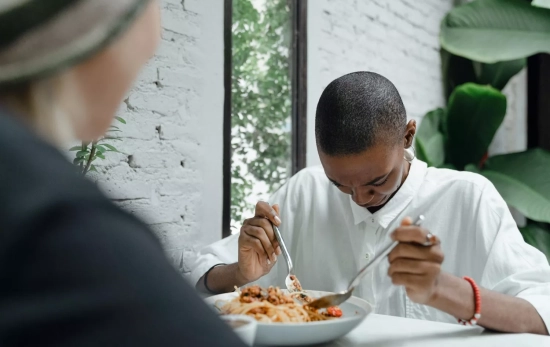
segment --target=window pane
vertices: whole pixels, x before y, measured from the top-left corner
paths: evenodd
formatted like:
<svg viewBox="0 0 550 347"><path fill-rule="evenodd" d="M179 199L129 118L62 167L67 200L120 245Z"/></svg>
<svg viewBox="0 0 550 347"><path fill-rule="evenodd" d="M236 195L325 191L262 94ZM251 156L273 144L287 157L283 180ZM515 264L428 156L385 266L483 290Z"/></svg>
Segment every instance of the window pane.
<svg viewBox="0 0 550 347"><path fill-rule="evenodd" d="M231 222L232 232L236 232L244 219L251 217L255 203L261 199L267 200L270 194L280 187L291 174L291 121L292 103L290 69L290 54L292 35L291 13L288 0L233 0L232 55L232 171L231 200Z"/></svg>

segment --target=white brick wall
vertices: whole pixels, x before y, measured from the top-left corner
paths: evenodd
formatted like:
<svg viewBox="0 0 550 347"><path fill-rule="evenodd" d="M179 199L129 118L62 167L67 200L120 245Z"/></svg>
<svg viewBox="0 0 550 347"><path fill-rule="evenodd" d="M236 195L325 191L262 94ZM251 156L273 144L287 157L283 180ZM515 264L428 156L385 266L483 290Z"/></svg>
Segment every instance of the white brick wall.
<svg viewBox="0 0 550 347"><path fill-rule="evenodd" d="M442 87L438 37L440 20L453 6L453 0L427 0L421 1L407 0L316 0L308 2L308 65L308 165L317 165L319 161L315 145L314 130L315 109L322 91L333 79L350 72L362 70L374 71L383 75L392 81L400 92L410 118L420 121L422 116L428 111L444 104Z"/></svg>
<svg viewBox="0 0 550 347"><path fill-rule="evenodd" d="M163 243L168 254L182 273L189 272L189 260L198 248L221 237L222 191L223 62L223 0L161 0L163 29L161 46L157 54L142 73L138 83L122 106L119 114L127 120L127 125L120 125L122 141L113 143L120 150L127 154L110 154L106 161L97 163L101 174L94 176L104 191L122 207L140 217L150 224Z"/></svg>

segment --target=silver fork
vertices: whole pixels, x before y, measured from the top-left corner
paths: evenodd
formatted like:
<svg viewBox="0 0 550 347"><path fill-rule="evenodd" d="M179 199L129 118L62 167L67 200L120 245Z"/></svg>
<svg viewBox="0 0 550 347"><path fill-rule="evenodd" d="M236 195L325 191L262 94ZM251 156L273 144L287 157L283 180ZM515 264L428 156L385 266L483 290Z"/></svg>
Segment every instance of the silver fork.
<svg viewBox="0 0 550 347"><path fill-rule="evenodd" d="M294 275L293 264L290 255L279 230L277 226L273 225L274 232L278 242L281 248L282 252L287 264L288 274L285 279L285 284L287 289L290 293L297 292L301 292L302 290L301 284L295 274Z"/></svg>
<svg viewBox="0 0 550 347"><path fill-rule="evenodd" d="M394 241L383 250L368 264L359 270L358 274L351 280L347 290L338 293L327 295L305 305L312 308L317 309L325 308L338 305L344 302L350 298L354 290L366 273L376 265L392 251L399 243L398 241ZM420 226L424 220L424 216L420 215L413 225Z"/></svg>

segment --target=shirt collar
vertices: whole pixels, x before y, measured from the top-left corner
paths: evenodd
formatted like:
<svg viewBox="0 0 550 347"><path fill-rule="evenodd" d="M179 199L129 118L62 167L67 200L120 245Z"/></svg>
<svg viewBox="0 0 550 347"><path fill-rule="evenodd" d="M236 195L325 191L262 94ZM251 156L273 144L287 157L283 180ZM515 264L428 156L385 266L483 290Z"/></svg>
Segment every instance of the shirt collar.
<svg viewBox="0 0 550 347"><path fill-rule="evenodd" d="M427 169L427 164L417 159L414 159L411 164L410 170L407 178L399 190L387 204L380 210L373 214L367 209L356 204L350 196L349 199L354 219L355 226L356 225L370 218L379 223L383 228L387 228L390 223L399 215L412 200L417 193L424 179Z"/></svg>

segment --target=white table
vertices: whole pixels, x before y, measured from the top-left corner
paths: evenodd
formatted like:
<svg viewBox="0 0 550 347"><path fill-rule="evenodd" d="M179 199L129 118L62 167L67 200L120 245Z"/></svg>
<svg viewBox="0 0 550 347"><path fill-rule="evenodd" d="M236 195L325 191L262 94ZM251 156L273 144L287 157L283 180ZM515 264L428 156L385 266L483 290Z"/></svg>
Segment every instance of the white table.
<svg viewBox="0 0 550 347"><path fill-rule="evenodd" d="M371 314L362 324L343 338L334 342L322 345L324 347L332 347L355 346L368 347L372 346L383 347L409 346L416 347L449 347L460 346L475 347L479 346L488 347L504 347L508 346L519 347L539 347L550 346L550 337L528 334L501 334L485 332L481 327L465 327L458 324L448 324L381 315Z"/></svg>

